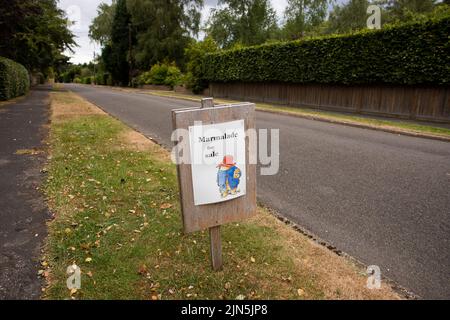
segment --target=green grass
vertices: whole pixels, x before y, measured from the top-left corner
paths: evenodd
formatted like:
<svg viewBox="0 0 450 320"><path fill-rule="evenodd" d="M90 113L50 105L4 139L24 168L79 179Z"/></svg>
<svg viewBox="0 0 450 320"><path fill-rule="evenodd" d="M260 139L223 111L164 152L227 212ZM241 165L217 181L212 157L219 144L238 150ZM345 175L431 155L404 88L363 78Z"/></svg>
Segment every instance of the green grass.
<svg viewBox="0 0 450 320"><path fill-rule="evenodd" d="M446 128L427 124L421 124L418 122L411 122L399 120L377 119L376 118L364 117L348 114L343 114L335 112L330 112L306 108L284 106L260 103L256 103L257 110L289 114L303 116L307 116L319 119L331 120L339 122L344 122L377 127L382 127L392 129L397 129L403 131L441 136L450 138L450 128ZM167 97L192 100L193 101L200 101L202 97L171 92L157 91L151 91L150 94ZM233 103L238 101L231 100L216 99L216 103Z"/></svg>

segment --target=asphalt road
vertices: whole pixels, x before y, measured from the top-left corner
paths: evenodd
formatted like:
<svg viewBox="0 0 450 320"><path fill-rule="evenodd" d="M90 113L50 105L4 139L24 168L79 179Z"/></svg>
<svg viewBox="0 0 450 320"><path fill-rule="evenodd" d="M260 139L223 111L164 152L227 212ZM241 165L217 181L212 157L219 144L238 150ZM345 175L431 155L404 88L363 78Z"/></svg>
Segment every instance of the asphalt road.
<svg viewBox="0 0 450 320"><path fill-rule="evenodd" d="M41 193L37 188L41 185L42 175L40 171L46 162L45 147L43 141L47 135L48 130L49 112L48 94L51 86L41 86L33 90L29 96L17 102L0 107L0 300L9 299L40 299L42 282L38 277L37 273L40 268L41 245L47 234L46 221L51 217Z"/></svg>
<svg viewBox="0 0 450 320"><path fill-rule="evenodd" d="M279 173L274 176L258 176L258 196L261 201L296 223L367 265L379 265L383 274L423 298L450 298L450 143L411 137L261 112L257 112L257 128L280 128L280 147L281 165ZM171 109L196 106L197 103L135 93L126 93L105 88L71 85L70 89L141 132L170 148L171 120Z"/></svg>

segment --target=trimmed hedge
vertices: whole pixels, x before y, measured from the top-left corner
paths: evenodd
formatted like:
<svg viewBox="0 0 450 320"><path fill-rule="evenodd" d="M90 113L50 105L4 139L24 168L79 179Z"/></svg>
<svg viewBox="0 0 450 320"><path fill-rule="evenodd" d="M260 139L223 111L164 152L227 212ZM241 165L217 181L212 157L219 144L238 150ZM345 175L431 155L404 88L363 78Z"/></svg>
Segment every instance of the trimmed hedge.
<svg viewBox="0 0 450 320"><path fill-rule="evenodd" d="M365 31L351 35L323 37L297 41L263 45L208 54L203 62L203 79L210 82L272 82L339 84L353 85L364 84L392 84L405 85L428 84L448 85L450 80L450 16L440 20L406 24L375 31Z"/></svg>
<svg viewBox="0 0 450 320"><path fill-rule="evenodd" d="M25 94L28 92L30 85L30 80L28 72L26 68L22 65L11 60L6 58L0 57L0 100L8 100Z"/></svg>

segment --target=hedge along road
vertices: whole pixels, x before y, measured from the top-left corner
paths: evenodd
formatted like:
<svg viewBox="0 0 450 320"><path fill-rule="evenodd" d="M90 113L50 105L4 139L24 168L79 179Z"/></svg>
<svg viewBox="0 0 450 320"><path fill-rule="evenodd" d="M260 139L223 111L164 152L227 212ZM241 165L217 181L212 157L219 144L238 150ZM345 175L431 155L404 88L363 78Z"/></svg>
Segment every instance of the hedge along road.
<svg viewBox="0 0 450 320"><path fill-rule="evenodd" d="M258 197L262 202L307 230L368 265L379 265L383 274L423 298L450 298L450 188L450 143L397 135L281 115L257 112L257 128L280 129L280 172L274 176L258 176ZM112 89L78 85L66 85L69 89L96 104L114 116L167 147L173 147L170 138L172 130L171 109L198 106L198 103L136 93L128 93Z"/></svg>

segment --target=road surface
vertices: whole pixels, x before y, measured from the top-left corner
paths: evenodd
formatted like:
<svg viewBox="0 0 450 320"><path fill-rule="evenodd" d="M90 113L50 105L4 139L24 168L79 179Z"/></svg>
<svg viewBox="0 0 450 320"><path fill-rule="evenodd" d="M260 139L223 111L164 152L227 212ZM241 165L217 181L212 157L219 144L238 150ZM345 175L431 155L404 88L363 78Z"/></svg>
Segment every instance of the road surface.
<svg viewBox="0 0 450 320"><path fill-rule="evenodd" d="M280 129L280 150L281 164L279 173L274 176L258 176L258 198L284 216L367 265L378 265L383 274L423 298L450 298L450 143L397 135L389 133L261 112L257 112L257 128ZM171 149L171 109L198 106L198 103L136 93L127 93L111 89L77 85L71 85L67 87L100 107L114 116Z"/></svg>

